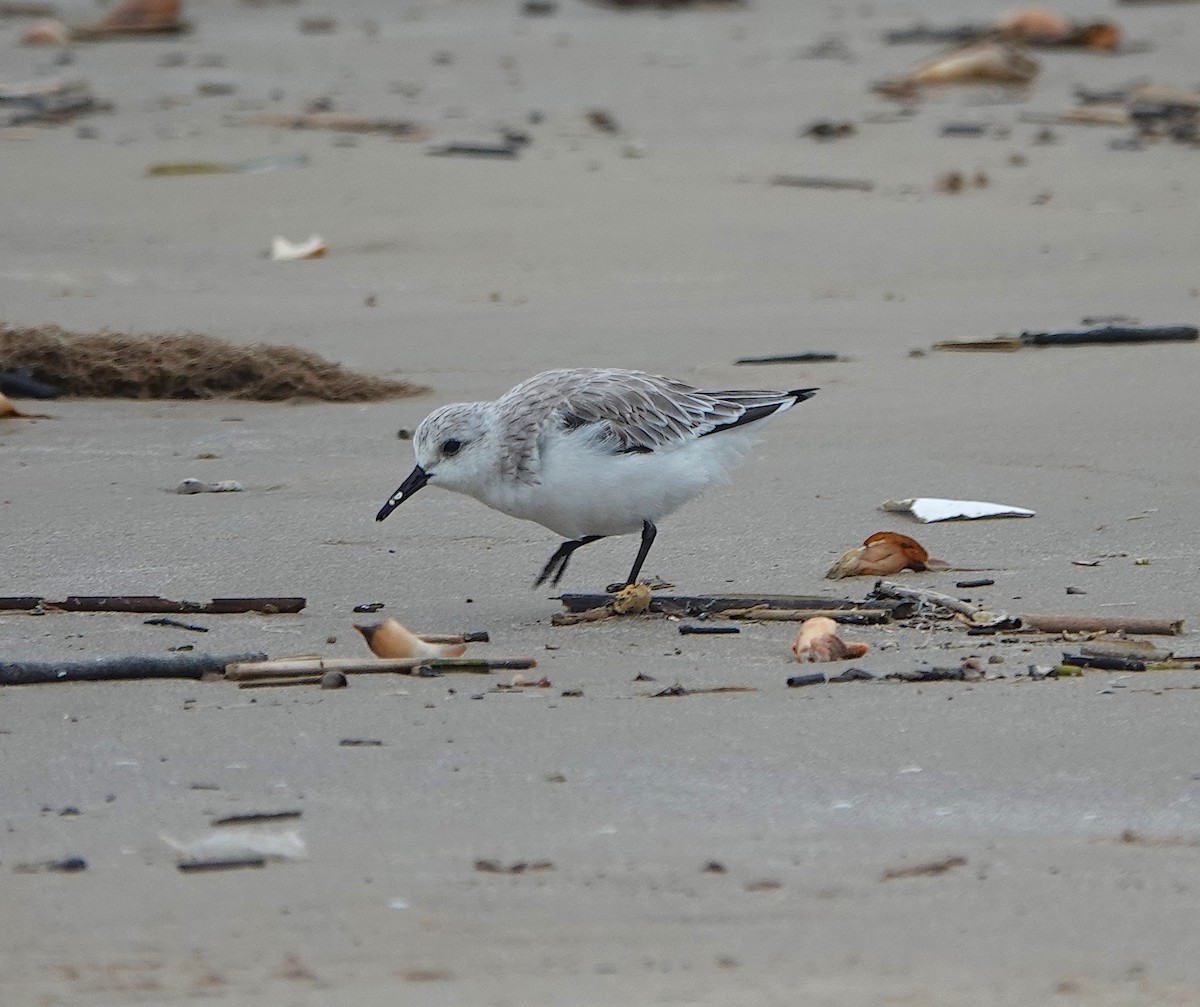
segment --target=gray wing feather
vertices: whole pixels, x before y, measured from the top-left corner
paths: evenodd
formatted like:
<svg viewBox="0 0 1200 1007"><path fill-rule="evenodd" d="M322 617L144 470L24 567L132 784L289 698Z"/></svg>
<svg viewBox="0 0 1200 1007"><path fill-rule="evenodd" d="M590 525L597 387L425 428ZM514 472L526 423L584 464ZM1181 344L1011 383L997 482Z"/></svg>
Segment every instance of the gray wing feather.
<svg viewBox="0 0 1200 1007"><path fill-rule="evenodd" d="M535 483L542 436L547 430L586 428L614 451L652 451L682 444L736 421L748 408L786 404L790 398L786 393L762 391L703 392L675 379L634 371L610 369L574 369L542 372L516 386L495 403L510 448L500 462L507 476Z"/></svg>

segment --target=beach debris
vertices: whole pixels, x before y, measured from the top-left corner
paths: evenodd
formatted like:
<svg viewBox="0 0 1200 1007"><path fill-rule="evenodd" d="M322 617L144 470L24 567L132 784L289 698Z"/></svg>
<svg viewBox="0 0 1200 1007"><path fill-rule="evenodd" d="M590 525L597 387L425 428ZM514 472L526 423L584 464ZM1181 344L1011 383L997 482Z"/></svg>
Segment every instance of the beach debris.
<svg viewBox="0 0 1200 1007"><path fill-rule="evenodd" d="M346 675L339 671L328 671L321 676L318 683L321 689L335 689L346 688L348 685L348 680Z"/></svg>
<svg viewBox="0 0 1200 1007"><path fill-rule="evenodd" d="M221 480L213 482L207 482L194 478L189 477L181 481L174 490L177 494L186 495L191 495L203 493L213 493L244 492L244 486L236 480Z"/></svg>
<svg viewBox="0 0 1200 1007"><path fill-rule="evenodd" d="M1143 672L1148 668L1143 660L1125 657L1098 655L1086 655L1063 652L1061 664L1071 666L1102 670L1113 670Z"/></svg>
<svg viewBox="0 0 1200 1007"><path fill-rule="evenodd" d="M381 658L458 658L467 650L466 643L442 643L430 642L413 633L396 620L389 618L381 622L367 624L355 623L353 627L361 633L372 653Z"/></svg>
<svg viewBox="0 0 1200 1007"><path fill-rule="evenodd" d="M277 596L216 598L208 602L175 601L154 596L118 595L69 596L59 601L36 596L0 596L0 611L120 612L137 613L210 614L230 614L252 612L267 614L296 614L306 607L306 598Z"/></svg>
<svg viewBox="0 0 1200 1007"><path fill-rule="evenodd" d="M310 161L306 154L288 155L262 157L233 162L200 161L190 162L167 162L150 165L146 171L147 177L179 177L195 175L245 173L254 174L268 171L297 169L306 167Z"/></svg>
<svg viewBox="0 0 1200 1007"><path fill-rule="evenodd" d="M43 18L31 22L26 25L21 35L21 45L53 45L62 46L68 44L71 38L70 31L64 23L52 18Z"/></svg>
<svg viewBox="0 0 1200 1007"><path fill-rule="evenodd" d="M913 613L915 606L910 602L895 600L880 600L867 603L853 600L814 596L737 593L705 595L677 595L657 593L652 596L648 609L650 613L690 617L719 614L725 617L770 619L772 612L786 613L786 621L793 621L799 612L807 613L804 617L820 614L844 621L886 621L886 617L904 618ZM612 594L580 593L565 593L557 598L571 615L589 613L612 603Z"/></svg>
<svg viewBox="0 0 1200 1007"><path fill-rule="evenodd" d="M1125 616L1109 616L1078 614L1056 614L1022 613L1019 617L1022 628L1049 633L1075 633L1098 632L1124 633L1138 635L1180 635L1183 631L1184 619Z"/></svg>
<svg viewBox="0 0 1200 1007"><path fill-rule="evenodd" d="M259 824L270 822L300 818L303 813L301 809L286 809L288 810L265 812L249 812L233 814L214 819L209 824L214 827L237 825Z"/></svg>
<svg viewBox="0 0 1200 1007"><path fill-rule="evenodd" d="M23 874L43 872L66 873L76 873L86 870L88 866L86 858L75 855L34 862L17 863L13 867L14 872Z"/></svg>
<svg viewBox="0 0 1200 1007"><path fill-rule="evenodd" d="M995 580L991 578L976 578L974 579L957 581L954 586L959 589L967 589L991 586L995 584Z"/></svg>
<svg viewBox="0 0 1200 1007"><path fill-rule="evenodd" d="M857 131L853 122L841 120L818 120L799 130L798 136L803 137L810 137L819 141L829 141L855 135Z"/></svg>
<svg viewBox="0 0 1200 1007"><path fill-rule="evenodd" d="M498 141L472 140L458 140L432 146L425 152L432 156L459 156L485 158L513 159L519 156L520 150L523 145L506 138Z"/></svg>
<svg viewBox="0 0 1200 1007"><path fill-rule="evenodd" d="M422 677L435 677L447 673L487 674L494 670L526 670L538 666L535 658L335 658L297 657L271 660L232 662L225 668L225 678L230 681L247 682L265 679L283 679L303 677L315 678L314 685L326 672L337 671L346 674L369 674L390 673ZM436 674L424 674L422 669L429 669Z"/></svg>
<svg viewBox="0 0 1200 1007"><path fill-rule="evenodd" d="M889 673L883 676L886 680L910 683L926 683L944 681L981 681L984 677L984 671L978 659L971 657L963 659L958 667L933 667L904 670Z"/></svg>
<svg viewBox="0 0 1200 1007"><path fill-rule="evenodd" d="M0 127L36 123L58 123L68 121L83 114L102 110L108 106L98 102L86 81L54 77L24 82L0 83Z"/></svg>
<svg viewBox="0 0 1200 1007"><path fill-rule="evenodd" d="M824 176L806 176L787 174L778 174L771 177L770 184L774 186L812 189L845 190L868 192L872 191L876 185L873 181L861 179Z"/></svg>
<svg viewBox="0 0 1200 1007"><path fill-rule="evenodd" d="M1112 636L1100 636L1080 644L1079 648L1081 655L1093 657L1113 657L1134 660L1157 662L1169 660L1174 656L1172 651L1162 649L1151 641Z"/></svg>
<svg viewBox="0 0 1200 1007"><path fill-rule="evenodd" d="M35 380L27 367L12 371L0 371L0 394L41 399L54 399L60 394L57 387Z"/></svg>
<svg viewBox="0 0 1200 1007"><path fill-rule="evenodd" d="M188 631L204 633L209 632L209 628L196 624L188 623L165 616L153 617L143 620L144 625L160 626L183 629Z"/></svg>
<svg viewBox="0 0 1200 1007"><path fill-rule="evenodd" d="M548 871L555 869L553 862L548 860L530 861L518 861L508 865L494 859L477 859L474 863L474 868L477 872L486 873L521 874L528 872Z"/></svg>
<svg viewBox="0 0 1200 1007"><path fill-rule="evenodd" d="M952 855L938 860L888 869L883 872L880 881L887 881L907 878L939 876L952 870L966 865L967 861L966 856Z"/></svg>
<svg viewBox="0 0 1200 1007"><path fill-rule="evenodd" d="M301 34L314 35L332 34L336 32L338 24L335 18L324 16L302 17L298 24L298 29Z"/></svg>
<svg viewBox="0 0 1200 1007"><path fill-rule="evenodd" d="M1076 47L1112 51L1119 48L1122 36L1119 26L1107 21L1079 23L1044 7L1031 6L1007 11L994 22L994 30L1003 37L1035 47Z"/></svg>
<svg viewBox="0 0 1200 1007"><path fill-rule="evenodd" d="M801 675L789 677L786 681L786 685L791 688L803 687L822 684L826 684L827 680L826 676L822 673L810 673Z"/></svg>
<svg viewBox="0 0 1200 1007"><path fill-rule="evenodd" d="M1156 326L1102 325L1088 328L1022 332L1020 338L1023 345L1052 346L1104 345L1118 343L1131 343L1197 341L1200 337L1200 328L1189 325Z"/></svg>
<svg viewBox="0 0 1200 1007"><path fill-rule="evenodd" d="M929 557L925 548L912 538L895 532L884 531L872 534L861 545L844 553L825 574L825 578L833 580L856 576L876 576L891 575L907 569L917 571L932 569L944 570L948 566L943 561Z"/></svg>
<svg viewBox="0 0 1200 1007"><path fill-rule="evenodd" d="M907 587L882 579L877 581L869 597L878 597L882 599L903 599L916 602L921 606L939 608L963 617L971 626L985 626L999 628L1018 628L1020 623L1003 612L995 612L943 593L924 588Z"/></svg>
<svg viewBox="0 0 1200 1007"><path fill-rule="evenodd" d="M532 17L553 15L557 12L558 8L557 0L524 0L520 10L523 15Z"/></svg>
<svg viewBox="0 0 1200 1007"><path fill-rule="evenodd" d="M315 111L296 114L278 113L256 113L232 118L228 121L234 125L256 125L295 130L321 130L365 134L383 134L395 140L415 142L428 140L433 134L430 129L407 120L348 116L326 111Z"/></svg>
<svg viewBox="0 0 1200 1007"><path fill-rule="evenodd" d="M342 738L339 742L339 747L382 747L384 743L381 739L367 738L349 738Z"/></svg>
<svg viewBox="0 0 1200 1007"><path fill-rule="evenodd" d="M879 509L889 512L910 514L922 523L961 519L966 520L1005 517L1034 517L1036 512L1025 508L979 501L961 500L941 498L907 498L885 500Z"/></svg>
<svg viewBox="0 0 1200 1007"><path fill-rule="evenodd" d="M0 322L0 369L11 371L26 369L38 381L59 386L65 395L143 399L190 399L225 397L267 401L310 400L356 402L373 401L423 393L429 389L404 381L354 373L309 351L290 346L267 344L238 345L199 333L148 335L106 332L84 334L67 332L54 326L10 327Z"/></svg>
<svg viewBox="0 0 1200 1007"><path fill-rule="evenodd" d="M921 64L905 76L876 86L876 92L885 97L910 99L918 95L922 87L931 86L997 84L1011 86L1021 86L1030 84L1040 71L1040 65L1019 46L1002 40L984 39L956 46Z"/></svg>
<svg viewBox="0 0 1200 1007"><path fill-rule="evenodd" d="M837 362L846 359L833 352L804 352L800 353L739 358L734 361L734 365L758 365Z"/></svg>
<svg viewBox="0 0 1200 1007"><path fill-rule="evenodd" d="M272 861L292 861L302 859L308 854L305 842L296 831L275 832L235 830L222 830L188 841L180 841L164 834L159 837L182 857L177 862L178 870L185 872L198 872L250 867L261 867Z"/></svg>
<svg viewBox="0 0 1200 1007"><path fill-rule="evenodd" d="M739 693L756 692L758 688L740 685L696 688L688 688L677 683L658 692L650 694L643 694L650 698L669 698L708 694Z"/></svg>
<svg viewBox="0 0 1200 1007"><path fill-rule="evenodd" d="M876 680L877 676L869 671L854 667L852 667L835 676L830 676L826 679L830 683L846 683L854 681L872 681Z"/></svg>
<svg viewBox="0 0 1200 1007"><path fill-rule="evenodd" d="M77 26L71 29L72 37L78 39L92 39L128 35L181 33L190 30L190 24L182 19L182 0L125 0L115 7L102 19L89 25Z"/></svg>
<svg viewBox="0 0 1200 1007"><path fill-rule="evenodd" d="M988 176L983 171L977 171L970 175L958 170L950 170L939 175L936 179L934 185L935 190L948 194L958 194L969 187L978 188L984 188L988 186L989 182Z"/></svg>
<svg viewBox="0 0 1200 1007"><path fill-rule="evenodd" d="M370 603L363 603L355 605L352 610L354 613L371 614L378 612L385 607L385 602L372 602Z"/></svg>
<svg viewBox="0 0 1200 1007"><path fill-rule="evenodd" d="M546 677L534 678L519 672L512 676L510 683L497 686L498 689L517 690L528 688L536 688L543 689L552 687L551 681Z"/></svg>
<svg viewBox="0 0 1200 1007"><path fill-rule="evenodd" d="M701 624L679 624L679 635L715 635L736 634L740 633L740 628L735 626L717 625L707 623Z"/></svg>
<svg viewBox="0 0 1200 1007"><path fill-rule="evenodd" d="M324 257L328 251L328 247L325 241L317 234L313 234L307 239L297 244L282 236L274 236L271 243L270 258L275 261L294 261L314 259Z"/></svg>
<svg viewBox="0 0 1200 1007"><path fill-rule="evenodd" d="M28 413L21 410L2 392L0 392L0 419L10 418L25 419L40 419L51 418L44 414L38 414Z"/></svg>
<svg viewBox="0 0 1200 1007"><path fill-rule="evenodd" d="M837 636L837 623L831 618L819 616L806 620L799 628L791 648L794 658L798 661L804 663L826 662L857 658L865 655L869 649L868 645L861 643L851 643L843 641Z"/></svg>
<svg viewBox="0 0 1200 1007"><path fill-rule="evenodd" d="M246 652L221 655L176 652L167 654L121 656L72 661L0 661L0 685L8 686L67 682L163 679L200 679L222 675L228 665L247 666L256 661L265 661L267 656L261 653Z"/></svg>
<svg viewBox="0 0 1200 1007"><path fill-rule="evenodd" d="M616 592L611 605L615 614L621 615L645 613L649 608L652 600L652 594L650 589L646 584L639 582L626 585Z"/></svg>

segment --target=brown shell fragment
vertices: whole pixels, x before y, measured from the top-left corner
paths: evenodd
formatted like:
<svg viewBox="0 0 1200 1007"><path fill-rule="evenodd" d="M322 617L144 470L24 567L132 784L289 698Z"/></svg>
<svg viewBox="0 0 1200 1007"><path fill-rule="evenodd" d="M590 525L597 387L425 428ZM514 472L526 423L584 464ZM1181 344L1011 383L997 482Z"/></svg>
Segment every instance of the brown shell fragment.
<svg viewBox="0 0 1200 1007"><path fill-rule="evenodd" d="M378 623L353 625L362 634L372 652L379 658L432 658L459 657L466 651L466 644L449 644L429 643L413 633L394 619L390 618Z"/></svg>
<svg viewBox="0 0 1200 1007"><path fill-rule="evenodd" d="M825 575L826 579L841 579L846 577L867 575L886 576L908 569L917 571L946 568L946 563L930 557L925 549L916 540L899 533L885 531L875 533L867 538L863 545L850 550L841 556Z"/></svg>
<svg viewBox="0 0 1200 1007"><path fill-rule="evenodd" d="M866 654L869 649L867 644L846 642L837 637L837 623L831 618L819 616L807 620L801 624L792 646L792 653L796 660L803 663L816 663L858 658Z"/></svg>
<svg viewBox="0 0 1200 1007"><path fill-rule="evenodd" d="M1010 43L986 40L966 44L943 53L918 67L907 76L906 81L912 84L959 84L982 83L1027 84L1036 77L1040 69L1038 62L1027 55L1017 46Z"/></svg>

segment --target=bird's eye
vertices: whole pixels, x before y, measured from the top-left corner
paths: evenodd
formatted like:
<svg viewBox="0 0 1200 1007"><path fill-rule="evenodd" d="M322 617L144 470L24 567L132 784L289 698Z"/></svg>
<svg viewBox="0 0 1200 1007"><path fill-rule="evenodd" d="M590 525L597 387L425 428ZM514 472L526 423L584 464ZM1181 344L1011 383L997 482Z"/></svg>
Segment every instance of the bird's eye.
<svg viewBox="0 0 1200 1007"><path fill-rule="evenodd" d="M459 439L451 438L445 441L442 446L442 454L447 457L455 455L461 450L463 443Z"/></svg>

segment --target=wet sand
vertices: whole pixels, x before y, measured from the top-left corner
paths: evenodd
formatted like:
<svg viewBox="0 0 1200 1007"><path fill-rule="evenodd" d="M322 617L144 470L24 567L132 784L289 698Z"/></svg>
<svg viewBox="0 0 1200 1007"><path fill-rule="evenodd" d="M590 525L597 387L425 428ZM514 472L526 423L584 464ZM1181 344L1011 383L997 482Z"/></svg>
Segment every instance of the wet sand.
<svg viewBox="0 0 1200 1007"><path fill-rule="evenodd" d="M682 636L664 619L552 628L559 603L529 584L558 542L549 532L431 488L378 525L373 514L411 466L411 447L395 436L442 402L493 396L545 366L613 365L670 373L703 387L821 387L820 395L774 422L735 478L664 521L645 569L689 593L735 590L862 597L871 582L822 580L837 555L885 527L917 537L933 555L996 580L970 597L999 609L1184 617L1189 633L1163 644L1196 654L1196 344L911 356L937 341L1068 325L1103 314L1190 325L1198 312L1195 150L1166 142L1138 152L1108 149L1122 129L1060 126L1046 145L1020 113L1065 110L1078 83L1100 90L1140 77L1191 87L1200 22L1188 5L1096 9L1154 48L1129 55L1041 54L1042 76L1021 100L982 104L991 91L947 90L896 123L866 120L898 109L868 91L934 50L882 45L885 28L989 19L995 7L944 3L825 7L759 0L746 9L627 14L565 0L552 18L519 17L517 3L431 2L337 8L334 35L300 34L309 6L189 3L192 35L77 46L70 67L116 110L59 127L5 132L0 317L11 324L201 333L309 348L354 369L426 383L428 395L363 406L61 400L37 406L54 420L0 423L4 594L152 594L193 599L248 594L304 594L302 615L195 617L208 634L154 627L128 615L0 614L3 660L200 650L365 655L351 607L368 601L420 631L490 630L482 654L535 656L553 688L507 695L482 678L354 677L348 690L239 690L231 683L108 683L0 689L0 895L9 925L0 971L6 1004L172 1004L209 996L228 1004L1079 1004L1184 1003L1200 998L1194 922L1200 897L1200 764L1194 739L1198 672L1109 673L1038 684L1016 674L1059 658L1062 642L969 637L957 628L866 627L845 634L873 646L861 665L878 673L997 655L995 682L787 687L791 625L748 623L737 637ZM342 113L413 119L442 142L521 129L532 141L515 161L429 157L424 144L227 124L246 111L296 111L325 96ZM222 814L299 808L305 860L228 873L184 875L163 836L193 840ZM989 500L1035 509L1034 519L923 525L877 510L883 499L923 495ZM626 572L637 542L624 537L578 552L562 588L593 591ZM150 164L300 155L307 167L254 174L147 179ZM276 264L264 256L274 233L299 240L318 231L331 248L321 261ZM50 72L53 54L17 47L15 22L0 24L9 79ZM769 185L776 173L868 178L872 192L803 190ZM733 366L741 355L833 351L847 359L818 365ZM796 132L817 118L854 120L856 135L823 145ZM72 854L88 860L81 874L17 873L16 864ZM241 480L242 494L177 496L183 477ZM673 684L754 686L757 692L647 699ZM944 171L985 172L989 184L949 196L933 186ZM881 881L887 870L964 857L942 874ZM804 49L836 34L853 60L798 59ZM956 593L954 572L903 574L906 583ZM987 122L982 138L939 137L943 121ZM476 871L478 859L554 866L509 874ZM211 79L237 84L233 96L197 97ZM593 107L612 113L616 135L587 124Z"/></svg>

